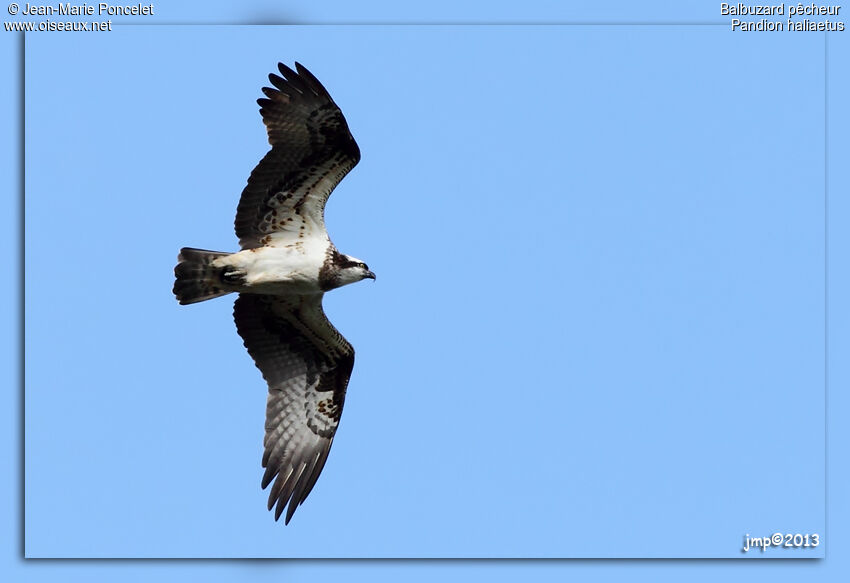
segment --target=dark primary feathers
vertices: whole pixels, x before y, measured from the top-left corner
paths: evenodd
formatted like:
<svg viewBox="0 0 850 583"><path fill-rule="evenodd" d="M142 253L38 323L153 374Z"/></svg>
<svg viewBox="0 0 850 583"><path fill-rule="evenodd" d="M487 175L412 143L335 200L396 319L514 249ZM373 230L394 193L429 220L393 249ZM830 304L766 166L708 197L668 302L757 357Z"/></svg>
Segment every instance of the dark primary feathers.
<svg viewBox="0 0 850 583"><path fill-rule="evenodd" d="M338 107L318 80L297 62L295 71L280 63L281 76L269 75L273 88L263 88L266 97L258 100L272 148L252 172L238 204L235 226L243 252L233 254L189 248L182 248L175 271L174 292L181 304L198 302L232 292L242 292L234 304L234 321L247 349L268 384L262 488L270 486L269 509L275 507L276 521L286 509L286 523L310 492L324 467L337 429L354 360L354 350L326 318L322 308L322 292L345 284L339 276L354 260L338 252L329 239L324 224L324 206L333 188L357 163L361 154ZM270 295L246 282L252 279L275 278L280 272L280 288L265 288ZM299 287L286 288L287 276L295 272L304 280ZM362 277L374 277L362 263Z"/></svg>
<svg viewBox="0 0 850 583"><path fill-rule="evenodd" d="M277 296L241 294L235 302L234 317L238 331L246 347L269 386L265 430L263 465L266 469L262 483L264 489L274 480L269 497L268 508L275 506L275 520L279 518L287 504L286 523L311 491L326 461L339 421L354 360L354 349L328 321L322 309L321 295Z"/></svg>
<svg viewBox="0 0 850 583"><path fill-rule="evenodd" d="M240 199L235 222L235 229L243 250L297 237L300 232L317 227L324 232L324 206L333 189L360 159L360 151L350 132L342 113L323 86L308 70L297 62L295 72L282 63L278 65L282 77L271 73L269 79L274 88L263 87L266 98L259 99L260 110L272 148L252 172Z"/></svg>

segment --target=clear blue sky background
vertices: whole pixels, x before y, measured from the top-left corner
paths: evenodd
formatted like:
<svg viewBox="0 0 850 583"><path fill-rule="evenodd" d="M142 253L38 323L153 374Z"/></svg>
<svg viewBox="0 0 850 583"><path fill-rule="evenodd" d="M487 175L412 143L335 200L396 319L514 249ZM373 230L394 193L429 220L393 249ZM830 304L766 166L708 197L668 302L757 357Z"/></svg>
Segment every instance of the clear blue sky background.
<svg viewBox="0 0 850 583"><path fill-rule="evenodd" d="M30 34L26 43L26 511L20 513L20 474L9 478L10 515L24 521L28 557L739 557L744 534L820 533L827 543L813 550L771 550L764 557L819 557L840 546L840 526L825 517L825 479L844 475L837 462L825 472L825 452L839 451L838 422L829 423L831 449L825 450L824 34L732 33L713 1L682 8L659 2L642 10L617 2L591 12L532 3L521 11L459 9L380 10L251 7L196 10L158 7L158 17L134 22L518 22L691 22L689 26L120 26L104 34ZM344 111L365 156L331 199L326 219L336 246L369 262L379 278L327 296L327 314L357 348L358 357L338 438L317 486L288 527L273 522L259 486L265 387L233 328L231 298L180 308L170 294L174 258L180 245L236 249L231 220L246 177L268 147L254 100L277 60L301 61L320 77ZM846 83L846 32L829 38L830 242L830 412L841 406L846 287L844 225L847 151ZM8 566L28 578L189 576L194 569L215 577L357 575L365 579L410 575L407 563L21 564ZM422 577L487 575L600 576L630 568L683 576L690 563L420 564ZM20 396L11 382L8 466L20 468ZM826 562L760 565L790 577L829 577L836 550ZM18 69L20 42L5 34L10 76ZM13 554L22 551L20 524L8 533ZM12 204L8 248L19 243ZM741 562L712 566L714 579Z"/></svg>

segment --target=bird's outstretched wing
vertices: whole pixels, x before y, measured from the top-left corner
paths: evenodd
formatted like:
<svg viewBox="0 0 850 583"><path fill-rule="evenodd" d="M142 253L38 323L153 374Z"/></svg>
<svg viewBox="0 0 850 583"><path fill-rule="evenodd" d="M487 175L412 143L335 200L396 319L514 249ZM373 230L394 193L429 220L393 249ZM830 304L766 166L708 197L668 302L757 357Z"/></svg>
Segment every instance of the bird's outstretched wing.
<svg viewBox="0 0 850 583"><path fill-rule="evenodd" d="M268 500L269 511L275 505L275 520L279 518L287 504L286 523L311 491L326 461L339 421L354 360L354 349L330 323L323 312L321 295L290 296L272 296L242 293L234 304L234 317L238 331L246 347L269 386L265 430L263 465L266 469L262 482L264 489L274 480Z"/></svg>
<svg viewBox="0 0 850 583"><path fill-rule="evenodd" d="M266 97L258 100L263 121L266 126L271 149L252 172L240 198L235 223L235 230L243 249L266 245L287 244L305 237L326 236L323 216L325 204L333 189L360 159L360 151L340 110L320 82L303 66L296 63L297 72L281 63L278 68L283 77L271 73L269 79L274 88L263 87Z"/></svg>

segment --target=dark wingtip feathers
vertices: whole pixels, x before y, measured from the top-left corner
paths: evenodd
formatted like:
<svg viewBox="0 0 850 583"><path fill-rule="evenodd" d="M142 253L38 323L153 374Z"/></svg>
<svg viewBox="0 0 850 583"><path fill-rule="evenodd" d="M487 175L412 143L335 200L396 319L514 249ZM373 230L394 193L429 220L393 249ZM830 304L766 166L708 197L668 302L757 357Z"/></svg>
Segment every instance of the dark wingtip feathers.
<svg viewBox="0 0 850 583"><path fill-rule="evenodd" d="M286 80L279 76L273 73L268 75L269 82L278 90L283 91L289 88ZM274 91L270 88L263 88L264 93L268 94L267 90Z"/></svg>
<svg viewBox="0 0 850 583"><path fill-rule="evenodd" d="M282 63L278 63L278 68L280 72L286 80L285 83L297 91L302 94L311 90L307 83L305 81L298 73Z"/></svg>
<svg viewBox="0 0 850 583"><path fill-rule="evenodd" d="M267 76L272 87L262 87L262 91L266 98L261 98L256 101L261 106L261 112L273 107L277 103L291 103L293 99L298 99L306 94L321 95L322 93L313 86L315 78L301 66L296 64L300 71L306 72L307 77L303 78L297 73L282 63L278 63L278 68L282 76L272 73ZM318 86L324 91L320 84Z"/></svg>
<svg viewBox="0 0 850 583"><path fill-rule="evenodd" d="M285 64L281 62L278 63L278 68L281 74L289 80L293 78L297 78L299 75Z"/></svg>
<svg viewBox="0 0 850 583"><path fill-rule="evenodd" d="M302 95L309 94L330 98L328 92L313 74L304 66L297 62L295 64L296 70L292 69L280 61L278 67L280 75L273 73L269 74L268 79L275 89L264 87L262 90L266 96L275 100L275 95L281 92L292 97L294 92Z"/></svg>
<svg viewBox="0 0 850 583"><path fill-rule="evenodd" d="M296 61L295 65L298 72L308 83L316 94L324 96L330 99L330 96L328 92L318 79L305 67Z"/></svg>

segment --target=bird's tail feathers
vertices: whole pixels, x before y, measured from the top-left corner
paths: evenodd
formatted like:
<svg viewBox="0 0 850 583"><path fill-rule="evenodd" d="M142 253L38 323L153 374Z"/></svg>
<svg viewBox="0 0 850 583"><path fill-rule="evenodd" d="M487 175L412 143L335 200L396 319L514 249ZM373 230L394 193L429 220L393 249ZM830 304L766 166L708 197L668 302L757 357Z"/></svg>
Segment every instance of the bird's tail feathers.
<svg viewBox="0 0 850 583"><path fill-rule="evenodd" d="M173 291L180 304L192 304L224 295L231 292L222 286L222 269L213 266L212 262L217 259L231 254L224 252L218 252L193 248L182 248L178 257L178 263L174 270L176 280L174 284Z"/></svg>

